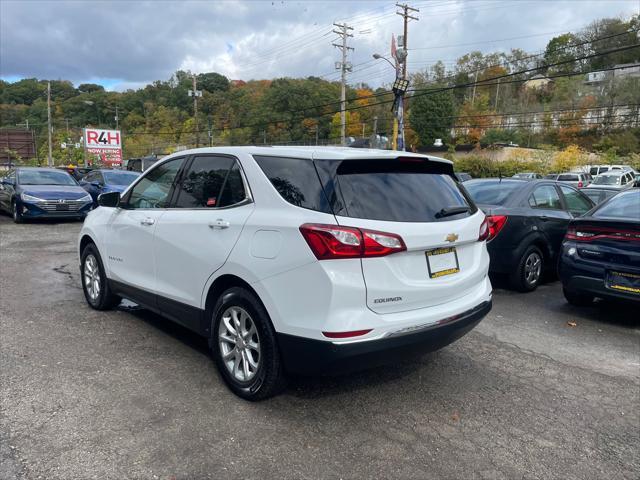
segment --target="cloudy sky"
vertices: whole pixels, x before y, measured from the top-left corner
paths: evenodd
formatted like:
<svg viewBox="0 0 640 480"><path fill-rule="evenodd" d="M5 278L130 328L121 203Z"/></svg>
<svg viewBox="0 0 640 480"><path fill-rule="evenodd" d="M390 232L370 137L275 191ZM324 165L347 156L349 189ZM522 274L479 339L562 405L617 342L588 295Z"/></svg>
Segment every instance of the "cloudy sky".
<svg viewBox="0 0 640 480"><path fill-rule="evenodd" d="M252 79L314 75L337 80L334 64L340 52L330 44L337 38L331 30L333 22L345 22L354 27L348 44L355 48L349 59L354 66L353 81L365 81L375 86L392 79L391 67L381 60L371 60L372 53L388 54L391 35L402 33L402 23L393 1L313 1L233 1L211 0L187 1L80 1L0 0L0 78L11 81L26 77L72 80L75 84L95 81L114 91L138 87L157 79L168 79L177 68L199 72L216 71L234 79ZM460 55L474 49L486 52L518 47L531 52L541 50L550 38L561 33L577 30L595 19L614 16L627 17L640 12L640 0L414 0L407 3L419 9L419 21L409 24L409 70L418 70L441 58L448 66Z"/></svg>

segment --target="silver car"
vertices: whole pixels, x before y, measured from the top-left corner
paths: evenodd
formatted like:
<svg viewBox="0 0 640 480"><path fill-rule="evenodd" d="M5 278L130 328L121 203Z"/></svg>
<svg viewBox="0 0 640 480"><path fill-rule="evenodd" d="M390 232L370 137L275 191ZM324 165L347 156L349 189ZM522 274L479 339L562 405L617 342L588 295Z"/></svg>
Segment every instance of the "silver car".
<svg viewBox="0 0 640 480"><path fill-rule="evenodd" d="M577 188L583 188L588 186L592 181L591 175L587 173L577 172L568 172L570 173L559 174L556 180L560 182L569 184Z"/></svg>
<svg viewBox="0 0 640 480"><path fill-rule="evenodd" d="M605 186L621 190L629 188L633 186L635 178L634 172L630 170L612 170L596 176L590 186L588 187Z"/></svg>

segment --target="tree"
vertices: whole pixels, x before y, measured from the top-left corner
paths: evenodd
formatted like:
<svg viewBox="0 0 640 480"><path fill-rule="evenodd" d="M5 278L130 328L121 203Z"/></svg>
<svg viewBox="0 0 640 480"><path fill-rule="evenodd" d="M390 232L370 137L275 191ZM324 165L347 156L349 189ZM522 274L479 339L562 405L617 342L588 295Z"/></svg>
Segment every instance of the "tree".
<svg viewBox="0 0 640 480"><path fill-rule="evenodd" d="M437 89L431 89L434 93L422 93L412 98L409 110L409 119L411 127L419 137L421 146L433 145L434 141L439 138L446 142L451 138L451 129L454 124L454 99L451 91L437 91Z"/></svg>
<svg viewBox="0 0 640 480"><path fill-rule="evenodd" d="M213 72L205 73L197 75L198 88L209 92L222 91L227 91L229 88L229 80L224 76L220 74Z"/></svg>

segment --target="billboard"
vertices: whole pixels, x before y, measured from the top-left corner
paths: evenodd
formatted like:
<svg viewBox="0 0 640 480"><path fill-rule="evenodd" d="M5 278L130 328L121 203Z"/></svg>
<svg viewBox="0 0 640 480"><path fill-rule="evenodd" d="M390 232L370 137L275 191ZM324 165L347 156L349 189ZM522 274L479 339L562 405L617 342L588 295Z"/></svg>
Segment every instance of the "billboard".
<svg viewBox="0 0 640 480"><path fill-rule="evenodd" d="M91 128L84 128L84 139L85 157L89 165L100 165L109 167L122 166L122 142L120 130L107 130Z"/></svg>

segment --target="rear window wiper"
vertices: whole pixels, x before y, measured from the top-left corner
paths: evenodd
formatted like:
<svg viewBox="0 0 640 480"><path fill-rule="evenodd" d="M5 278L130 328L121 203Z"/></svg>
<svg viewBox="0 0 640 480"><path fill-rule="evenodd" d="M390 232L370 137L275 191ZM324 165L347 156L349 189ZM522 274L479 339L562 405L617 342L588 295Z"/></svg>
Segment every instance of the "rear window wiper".
<svg viewBox="0 0 640 480"><path fill-rule="evenodd" d="M471 208L468 206L457 206L451 207L443 208L435 214L435 218L441 218L456 215L458 214L470 212Z"/></svg>

